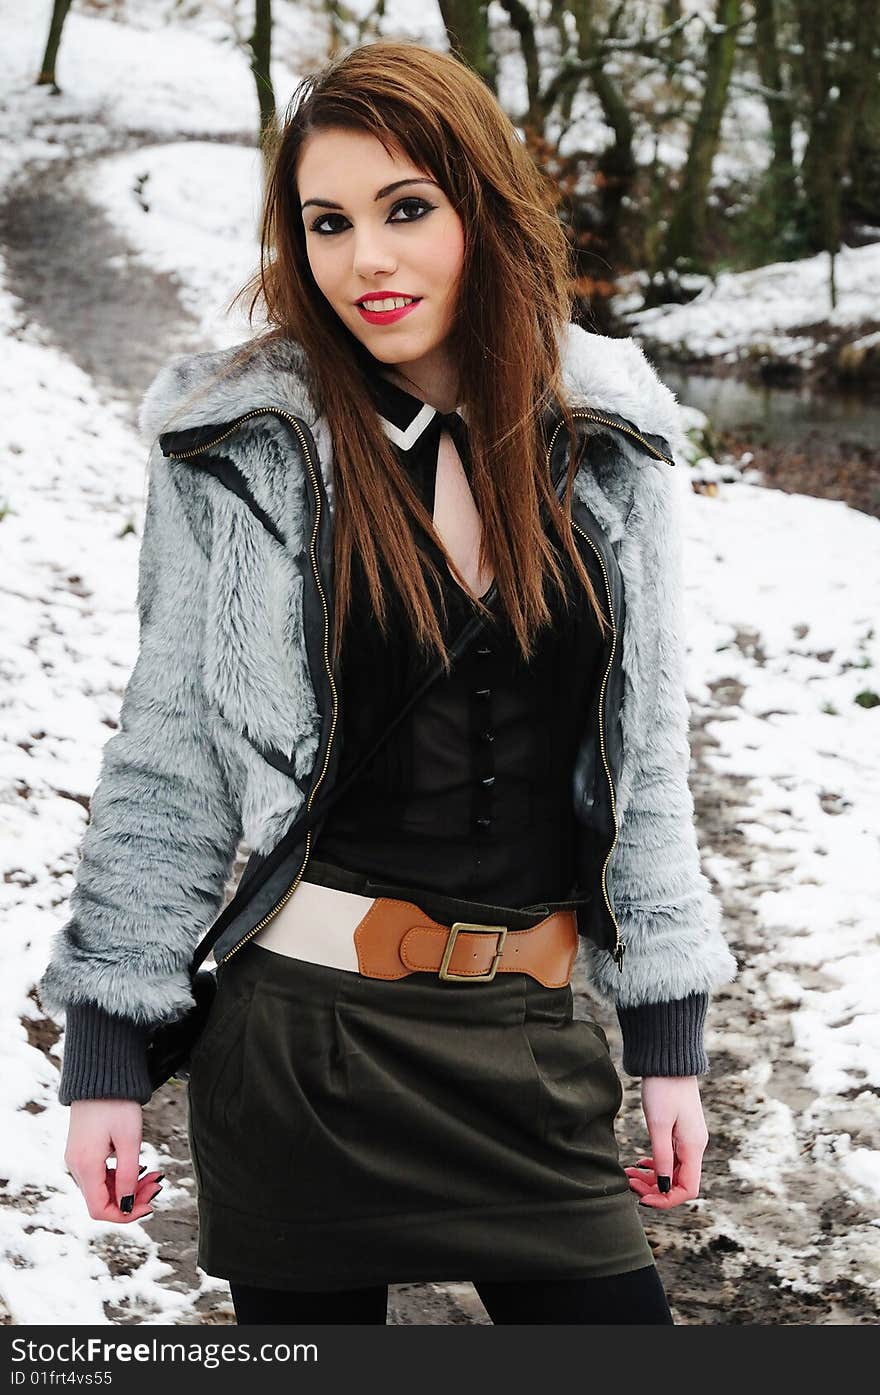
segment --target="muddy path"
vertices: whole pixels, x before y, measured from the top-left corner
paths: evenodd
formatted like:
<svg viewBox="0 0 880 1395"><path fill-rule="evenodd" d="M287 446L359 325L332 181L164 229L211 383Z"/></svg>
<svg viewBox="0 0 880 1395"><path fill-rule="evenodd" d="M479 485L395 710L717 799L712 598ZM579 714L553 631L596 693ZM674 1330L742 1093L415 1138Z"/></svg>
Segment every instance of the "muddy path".
<svg viewBox="0 0 880 1395"><path fill-rule="evenodd" d="M181 303L173 277L144 269L98 207L64 189L43 186L39 183L16 187L0 210L0 243L7 264L7 286L23 301L28 315L72 361L106 391L135 404L168 352L183 351L196 327Z"/></svg>
<svg viewBox="0 0 880 1395"><path fill-rule="evenodd" d="M88 168L102 158L157 143L153 134L89 129L80 142L64 120L53 137L51 112L40 130L46 139L64 143L69 153L55 160L28 165L0 193L0 252L4 258L6 288L20 300L23 323L39 329L41 341L54 344L111 396L130 402L133 413L156 371L171 353L204 348L194 317L181 301L179 283L173 275L150 268L112 223L102 207L87 198ZM212 134L192 131L180 134L176 140L250 145L247 133Z"/></svg>
<svg viewBox="0 0 880 1395"><path fill-rule="evenodd" d="M809 1157L815 1143L814 1092L806 1088L786 1014L768 1013L762 990L760 938L755 929L754 897L767 885L766 866L754 869L743 830L750 816L748 781L714 773L707 758L714 742L705 725L712 718L736 718L736 688L718 685L712 710L693 713L693 779L702 849L725 855L736 867L735 889L722 892L729 938L743 967L737 982L718 993L712 1009L709 1042L712 1070L703 1091L711 1138L700 1201L662 1216L646 1215L646 1227L678 1322L685 1324L740 1324L863 1323L877 1320L876 1298L853 1276L860 1247L853 1241L871 1221L841 1196L831 1163ZM64 351L111 395L130 402L132 414L151 377L168 354L197 346L193 321L184 309L173 277L156 274L140 262L102 212L65 181L75 166L54 164L17 181L0 208L0 241L10 289L20 298L26 320ZM161 1259L171 1267L164 1285L191 1298L179 1323L228 1325L234 1321L227 1286L196 1271L196 1199L186 1140L186 1086L171 1082L144 1110L144 1137L157 1151L168 1182L148 1227ZM392 1285L389 1306L390 1324L487 1324L488 1318L471 1284ZM795 1158L781 1157L778 1185L753 1184L747 1175L749 1151L780 1111L790 1123ZM624 1162L635 1161L647 1143L636 1083L624 1077L628 1089L617 1130ZM136 1271L146 1256L121 1227L118 1235L94 1243L114 1274ZM866 1102L841 1099L833 1127L858 1139L867 1125ZM33 1017L25 1023L31 1040L49 1052L59 1036L56 1024ZM136 1325L150 1313L107 1305L109 1321ZM616 1059L620 1059L616 1021L600 1007ZM592 1016L581 980L576 980L579 1013ZM775 874L785 876L784 859Z"/></svg>
<svg viewBox="0 0 880 1395"><path fill-rule="evenodd" d="M645 1225L677 1319L680 1323L744 1325L862 1324L876 1322L880 1312L876 1285L880 1267L872 1212L860 1208L844 1194L832 1157L822 1140L843 1133L869 1147L876 1102L869 1090L818 1108L815 1088L807 1083L808 1064L794 1045L791 1014L768 999L762 960L768 948L757 922L756 899L793 869L797 857L776 849L769 868L765 848L759 858L746 833L754 819L748 778L718 775L708 759L717 742L706 728L712 720L735 720L742 691L735 682L714 684L712 708L691 713L692 783L702 853L720 855L736 868L729 887L716 889L722 901L727 936L741 969L736 980L715 993L706 1036L711 1069L700 1087L710 1136L700 1201L661 1216L649 1216ZM635 1090L620 1121L624 1153L634 1155L647 1139ZM791 974L822 988L821 974L798 967Z"/></svg>

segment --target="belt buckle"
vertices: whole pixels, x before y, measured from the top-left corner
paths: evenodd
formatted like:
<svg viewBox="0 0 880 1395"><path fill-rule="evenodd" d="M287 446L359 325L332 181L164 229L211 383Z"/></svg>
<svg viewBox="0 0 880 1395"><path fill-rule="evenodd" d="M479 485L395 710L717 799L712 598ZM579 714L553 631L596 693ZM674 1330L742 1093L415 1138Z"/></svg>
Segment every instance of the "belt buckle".
<svg viewBox="0 0 880 1395"><path fill-rule="evenodd" d="M477 981L489 981L494 978L498 967L506 938L508 927L500 925L488 925L466 922L455 922L450 930L439 970L439 978L446 980ZM458 934L462 930L483 933L494 933L500 936L490 970L484 974L460 974L450 971L448 967Z"/></svg>

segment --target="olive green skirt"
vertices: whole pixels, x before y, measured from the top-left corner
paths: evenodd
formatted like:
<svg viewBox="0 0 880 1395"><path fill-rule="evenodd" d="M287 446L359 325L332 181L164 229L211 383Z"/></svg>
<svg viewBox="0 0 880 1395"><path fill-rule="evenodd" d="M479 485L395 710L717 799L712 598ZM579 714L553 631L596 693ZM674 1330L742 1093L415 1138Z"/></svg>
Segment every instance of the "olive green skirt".
<svg viewBox="0 0 880 1395"><path fill-rule="evenodd" d="M498 974L493 981L459 983L422 972L391 982L288 957L250 943L223 965L211 1014L193 1055L189 1085L189 1137L198 1193L200 1266L210 1275L264 1287L325 1291L382 1283L601 1276L633 1270L653 1262L633 1194L619 1160L613 1125L623 1094L601 1025L573 1017L572 987L547 988L525 973Z"/></svg>

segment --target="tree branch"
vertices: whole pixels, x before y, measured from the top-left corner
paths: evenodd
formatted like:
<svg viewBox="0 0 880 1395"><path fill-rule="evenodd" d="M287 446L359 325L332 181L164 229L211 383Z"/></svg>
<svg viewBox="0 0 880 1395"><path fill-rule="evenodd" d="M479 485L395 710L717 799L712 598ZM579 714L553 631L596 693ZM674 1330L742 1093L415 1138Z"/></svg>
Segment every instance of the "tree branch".
<svg viewBox="0 0 880 1395"><path fill-rule="evenodd" d="M654 58L656 50L693 21L702 18L692 13L681 18L649 38L615 38L609 33L596 40L596 52L591 59L567 59L537 98L542 110L548 111L563 92L577 84L579 80L602 67L610 54L615 53L631 52Z"/></svg>
<svg viewBox="0 0 880 1395"><path fill-rule="evenodd" d="M498 0L502 7L507 13L512 27L519 36L526 72L526 80L529 108L527 115L536 112L540 105L540 69L537 43L532 15L522 0Z"/></svg>

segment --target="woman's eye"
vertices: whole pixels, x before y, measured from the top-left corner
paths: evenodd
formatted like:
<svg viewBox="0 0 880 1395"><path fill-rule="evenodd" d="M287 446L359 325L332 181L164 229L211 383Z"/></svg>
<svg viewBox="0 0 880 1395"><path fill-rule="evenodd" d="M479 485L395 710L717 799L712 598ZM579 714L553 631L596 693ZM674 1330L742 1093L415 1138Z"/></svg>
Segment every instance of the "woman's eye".
<svg viewBox="0 0 880 1395"><path fill-rule="evenodd" d="M401 222L411 222L418 221L426 211L429 211L435 206L424 199L412 196L398 201L393 207L388 221ZM344 229L320 226L335 218L342 218L345 223L344 215L329 213L317 218L311 225L311 231L326 235L331 235ZM406 208L412 208L412 206L425 211L416 213L412 216L407 216L401 219L393 216L397 211Z"/></svg>
<svg viewBox="0 0 880 1395"><path fill-rule="evenodd" d="M433 206L423 199L416 197L409 197L398 202L394 207L393 213L400 208L414 205L429 211ZM415 221L415 218L407 218L402 221Z"/></svg>
<svg viewBox="0 0 880 1395"><path fill-rule="evenodd" d="M338 230L336 229L330 229L320 226L330 219L339 217L342 215L334 214L325 214L313 222L310 227L311 231L326 235Z"/></svg>

